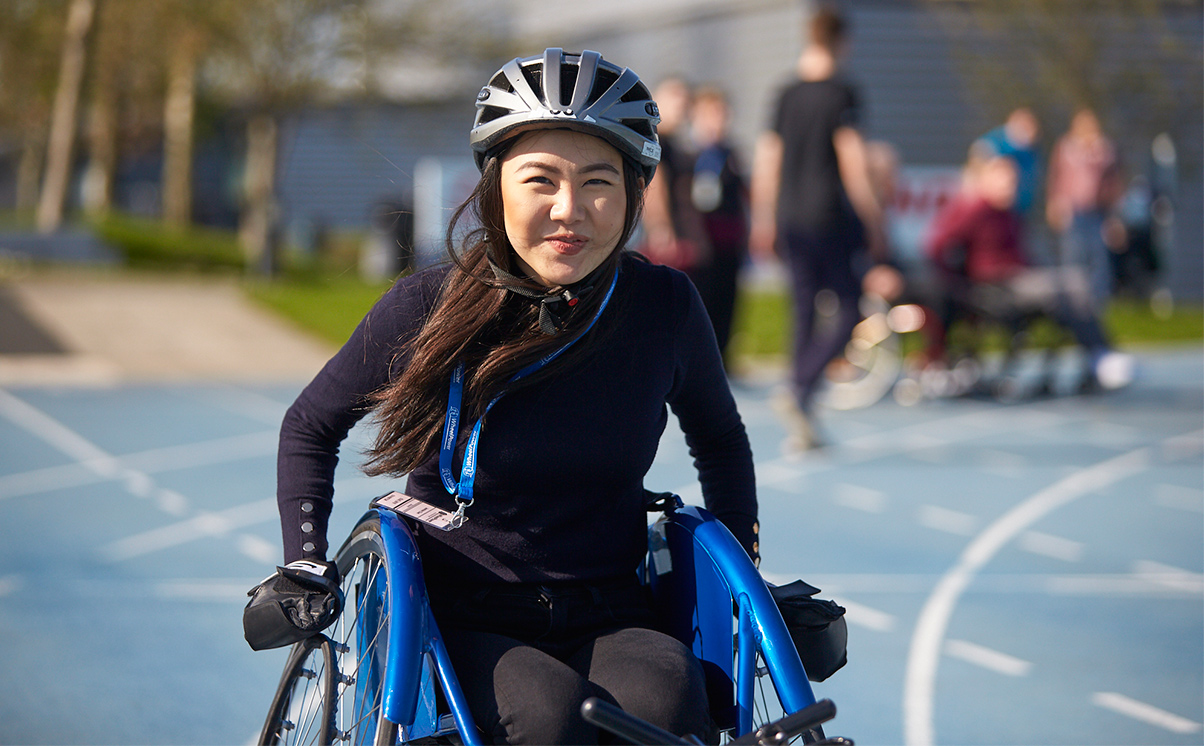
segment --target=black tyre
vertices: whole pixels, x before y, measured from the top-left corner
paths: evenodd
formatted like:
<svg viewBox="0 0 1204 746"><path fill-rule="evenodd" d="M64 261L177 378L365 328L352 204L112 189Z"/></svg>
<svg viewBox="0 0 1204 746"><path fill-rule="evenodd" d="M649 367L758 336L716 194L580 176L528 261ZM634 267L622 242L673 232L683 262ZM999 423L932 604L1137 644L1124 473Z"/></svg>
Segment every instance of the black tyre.
<svg viewBox="0 0 1204 746"><path fill-rule="evenodd" d="M384 680L388 649L389 609L391 591L379 518L375 513L368 513L357 525L335 557L345 598L343 612L328 633L331 637L337 666L334 709L334 736L339 742L356 746L367 744L393 744L397 742L397 726L384 717L382 708Z"/></svg>
<svg viewBox="0 0 1204 746"><path fill-rule="evenodd" d="M892 327L890 306L882 302L866 310L865 317L855 328L842 356L833 361L825 368L824 385L817 396L823 406L836 410L850 410L864 408L881 400L893 387L902 369L899 335Z"/></svg>
<svg viewBox="0 0 1204 746"><path fill-rule="evenodd" d="M335 737L334 722L334 693L336 689L336 674L333 645L325 635L316 635L293 646L259 740L259 744L330 744Z"/></svg>
<svg viewBox="0 0 1204 746"><path fill-rule="evenodd" d="M760 728L785 716L785 712L781 705L777 691L758 652L758 663L754 688L752 720L752 729L755 733ZM824 738L822 728L818 727L816 729L807 731L788 740L779 741L781 744L814 743ZM742 734L732 734L733 737Z"/></svg>

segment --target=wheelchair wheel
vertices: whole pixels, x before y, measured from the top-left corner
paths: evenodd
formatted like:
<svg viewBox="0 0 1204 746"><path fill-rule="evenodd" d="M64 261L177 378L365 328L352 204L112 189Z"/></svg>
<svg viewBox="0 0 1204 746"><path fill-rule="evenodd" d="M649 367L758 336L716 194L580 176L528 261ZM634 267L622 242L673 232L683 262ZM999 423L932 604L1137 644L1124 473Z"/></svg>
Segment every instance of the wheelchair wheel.
<svg viewBox="0 0 1204 746"><path fill-rule="evenodd" d="M397 726L384 718L382 706L388 643L390 585L385 560L385 549L381 538L379 518L369 515L358 524L335 558L341 578L345 601L344 610L329 633L337 666L333 719L335 742L358 746L362 744L393 744L397 742Z"/></svg>
<svg viewBox="0 0 1204 746"><path fill-rule="evenodd" d="M334 734L333 720L334 692L336 685L333 646L325 635L317 635L294 645L286 664L284 672L259 740L259 744L326 744L332 741Z"/></svg>
<svg viewBox="0 0 1204 746"><path fill-rule="evenodd" d="M879 401L892 389L902 369L899 333L913 330L915 310L919 306L903 306L892 308L884 301L867 297L862 302L864 318L854 329L843 355L832 361L825 369L822 387L816 396L820 404L833 410L851 410L867 407Z"/></svg>
<svg viewBox="0 0 1204 746"><path fill-rule="evenodd" d="M758 653L758 663L754 688L752 723L754 732L786 715L767 669ZM774 743L787 744L811 744L823 741L825 737L821 725L796 736L792 739L779 741L775 739Z"/></svg>

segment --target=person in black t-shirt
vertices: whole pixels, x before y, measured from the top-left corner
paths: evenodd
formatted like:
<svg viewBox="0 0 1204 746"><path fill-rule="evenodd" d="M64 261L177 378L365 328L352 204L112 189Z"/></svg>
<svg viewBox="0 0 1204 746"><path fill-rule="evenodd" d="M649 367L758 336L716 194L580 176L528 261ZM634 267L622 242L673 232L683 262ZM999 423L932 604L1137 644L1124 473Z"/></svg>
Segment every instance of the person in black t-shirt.
<svg viewBox="0 0 1204 746"><path fill-rule="evenodd" d="M865 143L858 131L859 103L854 87L838 75L839 61L845 51L845 22L840 14L829 7L815 11L808 24L809 41L799 60L799 78L780 93L770 129L758 140L752 182L752 222L749 247L759 259L768 259L779 251L789 271L794 308L793 396L788 405L792 430L788 446L804 450L821 444L813 425L812 401L826 364L840 354L860 316L858 306L861 288L853 260L865 248L874 261L885 257L881 207L874 194L867 167ZM838 300L834 326L818 334L814 323L816 295L827 288Z"/></svg>

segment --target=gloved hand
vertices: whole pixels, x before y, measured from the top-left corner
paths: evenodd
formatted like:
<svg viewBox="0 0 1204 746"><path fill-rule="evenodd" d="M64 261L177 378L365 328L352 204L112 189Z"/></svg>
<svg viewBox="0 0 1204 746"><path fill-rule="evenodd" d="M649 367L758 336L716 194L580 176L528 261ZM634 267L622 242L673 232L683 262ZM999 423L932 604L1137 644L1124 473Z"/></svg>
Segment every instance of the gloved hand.
<svg viewBox="0 0 1204 746"><path fill-rule="evenodd" d="M243 622L245 638L254 651L290 645L320 632L333 622L342 609L344 599L340 588L337 568L333 563L316 560L298 560L282 567L248 592L250 599L244 611Z"/></svg>

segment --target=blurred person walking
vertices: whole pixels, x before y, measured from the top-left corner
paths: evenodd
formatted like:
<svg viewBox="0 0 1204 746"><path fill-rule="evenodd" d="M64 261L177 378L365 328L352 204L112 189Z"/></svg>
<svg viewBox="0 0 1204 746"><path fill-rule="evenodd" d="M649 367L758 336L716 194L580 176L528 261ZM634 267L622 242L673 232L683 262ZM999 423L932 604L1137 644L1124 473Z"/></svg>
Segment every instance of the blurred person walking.
<svg viewBox="0 0 1204 746"><path fill-rule="evenodd" d="M725 94L716 87L704 87L695 94L691 116L692 135L697 149L690 192L691 203L700 214L711 249L709 256L695 267L690 275L699 291L712 322L719 347L727 362L727 349L731 334L740 271L748 253L748 190L739 158L729 140L730 110Z"/></svg>
<svg viewBox="0 0 1204 746"><path fill-rule="evenodd" d="M662 119L658 131L662 150L660 166L647 188L643 221L644 239L638 250L655 263L662 264L684 271L693 278L693 272L709 260L710 248L702 216L692 203L691 190L695 164L695 155L689 135L690 114L693 92L682 78L668 77L655 88L653 95Z"/></svg>
<svg viewBox="0 0 1204 746"><path fill-rule="evenodd" d="M1082 267L1088 274L1093 302L1098 310L1111 295L1113 281L1111 260L1104 233L1109 216L1124 192L1115 146L1105 134L1095 112L1089 108L1081 108L1075 114L1068 130L1055 144L1050 160L1047 187L1046 216L1050 225L1061 237L1060 260L1063 265Z"/></svg>
<svg viewBox="0 0 1204 746"><path fill-rule="evenodd" d="M880 261L885 255L881 207L874 193L868 171L865 142L858 130L860 107L856 89L839 74L840 63L847 50L846 23L841 13L830 7L820 7L806 25L807 42L798 62L798 78L780 93L769 130L760 137L754 157L750 248L756 258L766 261L779 250L788 268L793 298L794 323L792 397L788 404L791 434L785 445L790 449L809 449L823 444L814 427L813 399L826 365L842 351L860 317L858 304L862 286L854 261L868 247L872 260ZM833 326L821 332L814 327L816 295L826 289L835 294L837 307Z"/></svg>

